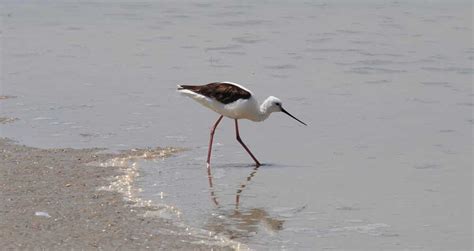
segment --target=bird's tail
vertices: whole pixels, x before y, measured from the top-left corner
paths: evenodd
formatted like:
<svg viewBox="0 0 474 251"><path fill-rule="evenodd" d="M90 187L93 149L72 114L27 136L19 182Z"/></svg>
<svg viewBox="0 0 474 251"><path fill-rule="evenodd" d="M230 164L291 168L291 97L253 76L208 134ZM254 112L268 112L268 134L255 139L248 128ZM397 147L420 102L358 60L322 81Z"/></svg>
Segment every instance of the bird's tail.
<svg viewBox="0 0 474 251"><path fill-rule="evenodd" d="M195 86L191 85L177 85L177 89L178 91L181 90L193 90Z"/></svg>
<svg viewBox="0 0 474 251"><path fill-rule="evenodd" d="M197 94L193 89L194 86L190 85L177 85L177 91L181 94L185 95L186 96L193 97Z"/></svg>

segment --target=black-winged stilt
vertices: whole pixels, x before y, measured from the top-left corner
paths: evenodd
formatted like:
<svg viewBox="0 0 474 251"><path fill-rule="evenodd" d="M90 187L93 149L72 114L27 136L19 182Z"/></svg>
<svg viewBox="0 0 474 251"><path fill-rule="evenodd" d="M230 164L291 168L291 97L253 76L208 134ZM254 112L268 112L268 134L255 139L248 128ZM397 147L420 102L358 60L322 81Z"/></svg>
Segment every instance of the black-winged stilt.
<svg viewBox="0 0 474 251"><path fill-rule="evenodd" d="M246 119L257 122L267 119L272 112L283 112L304 125L306 124L292 115L283 108L281 100L272 96L268 97L260 106L251 91L238 84L230 82L216 82L204 85L178 85L178 91L183 94L192 98L201 104L220 114L219 117L211 129L207 160L207 166L210 167L210 163L213 139L216 128L224 116L235 120L236 139L245 149L255 162L257 167L261 165L260 163L240 138L238 124L238 119Z"/></svg>

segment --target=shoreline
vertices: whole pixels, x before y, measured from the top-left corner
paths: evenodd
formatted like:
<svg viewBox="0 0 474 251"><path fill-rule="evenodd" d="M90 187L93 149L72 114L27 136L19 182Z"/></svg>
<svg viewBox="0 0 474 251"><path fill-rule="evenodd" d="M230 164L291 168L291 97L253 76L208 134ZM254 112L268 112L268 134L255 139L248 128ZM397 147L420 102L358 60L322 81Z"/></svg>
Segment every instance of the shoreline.
<svg viewBox="0 0 474 251"><path fill-rule="evenodd" d="M183 230L165 219L144 216L150 209L133 201L123 199L125 195L107 188L111 186L111 180L116 180L123 176L126 168L118 165L104 167L98 164L116 158L125 158L143 156L153 158L158 156L166 158L172 151L160 148L152 149L152 156L145 155L151 149L128 151L117 154L101 153L102 149L40 149L17 144L6 138L0 138L0 172L0 199L4 202L0 203L1 219L0 246L7 248L36 249L118 249L152 249L233 250L229 247L210 243L211 238L181 234Z"/></svg>

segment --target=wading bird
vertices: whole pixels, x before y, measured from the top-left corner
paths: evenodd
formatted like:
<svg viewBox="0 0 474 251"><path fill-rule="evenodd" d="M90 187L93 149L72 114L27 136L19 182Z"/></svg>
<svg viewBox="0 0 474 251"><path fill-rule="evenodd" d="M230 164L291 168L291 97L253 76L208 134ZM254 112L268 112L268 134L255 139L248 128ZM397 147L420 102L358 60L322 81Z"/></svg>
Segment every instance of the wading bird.
<svg viewBox="0 0 474 251"><path fill-rule="evenodd" d="M215 130L224 116L235 120L236 139L244 148L255 162L256 166L260 166L261 164L252 153L240 138L238 124L238 119L246 119L257 122L263 121L268 118L271 113L276 112L283 112L304 125L306 124L292 115L283 108L281 100L272 96L268 97L262 104L258 103L251 91L238 84L230 82L216 82L204 85L178 85L178 91L183 94L190 97L205 106L216 112L220 115L211 130L210 137L207 160L207 166L210 167L210 163L213 140Z"/></svg>

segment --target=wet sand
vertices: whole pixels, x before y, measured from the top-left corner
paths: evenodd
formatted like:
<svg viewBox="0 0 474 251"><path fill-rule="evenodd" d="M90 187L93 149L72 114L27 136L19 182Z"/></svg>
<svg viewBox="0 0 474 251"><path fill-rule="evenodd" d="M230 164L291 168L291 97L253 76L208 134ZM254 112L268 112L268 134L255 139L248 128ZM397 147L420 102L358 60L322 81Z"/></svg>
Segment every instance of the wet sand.
<svg viewBox="0 0 474 251"><path fill-rule="evenodd" d="M0 243L1 248L28 249L121 249L125 250L138 249L165 249L224 250L228 248L206 244L207 239L183 235L178 237L175 233L184 231L164 220L154 217L146 217L142 214L153 209L123 199L123 194L99 188L109 186L110 182L124 174L123 168L116 166L101 167L89 163L100 163L112 158L143 155L143 149L117 154L99 153L100 149L39 149L16 144L9 139L1 138L0 143L0 201L1 220ZM162 156L167 155L167 149L158 149L154 152Z"/></svg>

